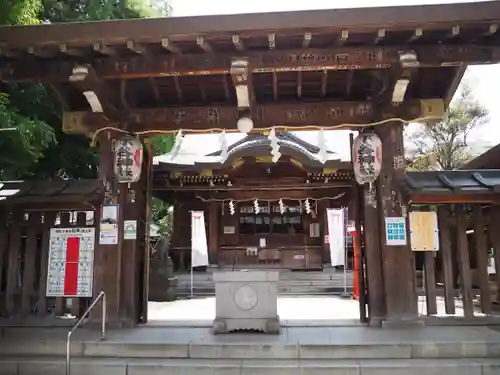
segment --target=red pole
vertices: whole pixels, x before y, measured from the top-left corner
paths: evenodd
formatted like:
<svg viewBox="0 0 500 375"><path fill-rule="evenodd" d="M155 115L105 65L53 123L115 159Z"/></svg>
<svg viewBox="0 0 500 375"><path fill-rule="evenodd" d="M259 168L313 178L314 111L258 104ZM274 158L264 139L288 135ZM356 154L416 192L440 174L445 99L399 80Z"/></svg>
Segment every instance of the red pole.
<svg viewBox="0 0 500 375"><path fill-rule="evenodd" d="M359 270L359 261L358 263L359 250L357 247L356 235L357 235L356 231L350 231L349 233L352 235L353 239L353 257L354 265L353 269L354 275L353 295L354 299L359 300L359 282L358 278Z"/></svg>

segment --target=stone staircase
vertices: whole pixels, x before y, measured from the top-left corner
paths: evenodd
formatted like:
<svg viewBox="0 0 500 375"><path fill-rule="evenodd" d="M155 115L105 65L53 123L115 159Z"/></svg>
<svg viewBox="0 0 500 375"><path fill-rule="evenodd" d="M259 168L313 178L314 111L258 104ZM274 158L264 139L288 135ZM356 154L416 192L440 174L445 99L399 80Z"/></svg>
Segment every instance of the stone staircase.
<svg viewBox="0 0 500 375"><path fill-rule="evenodd" d="M77 332L72 347L71 375L149 375L164 374L187 375L295 375L301 374L358 375L489 375L500 374L500 333L488 332L488 328L436 327L401 330L372 329L364 327L352 328L288 328L279 336L248 335L238 334L213 337L208 330L175 328L169 329L155 327L110 333L107 341L96 341L97 332ZM66 331L58 332L51 330L42 335L33 335L21 332L11 333L0 340L0 375L65 375L65 349L64 338Z"/></svg>
<svg viewBox="0 0 500 375"><path fill-rule="evenodd" d="M333 269L326 269L323 271L301 271L279 270L280 274L279 291L281 295L326 295L339 294L344 291L344 272ZM209 269L204 273L194 273L194 294L197 296L215 296L215 288L212 276L213 271ZM178 280L177 295L182 298L190 295L191 279L190 274L178 274ZM353 275L352 271L347 271L347 290L352 292L353 279Z"/></svg>

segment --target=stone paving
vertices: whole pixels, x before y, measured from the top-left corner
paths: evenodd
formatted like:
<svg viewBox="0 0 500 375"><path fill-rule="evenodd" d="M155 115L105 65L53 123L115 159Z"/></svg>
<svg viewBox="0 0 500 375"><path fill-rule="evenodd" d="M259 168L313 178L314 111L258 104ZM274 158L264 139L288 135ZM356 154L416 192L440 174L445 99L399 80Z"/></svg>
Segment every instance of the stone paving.
<svg viewBox="0 0 500 375"><path fill-rule="evenodd" d="M280 296L278 300L278 314L283 325L304 326L324 325L341 326L359 324L359 304L356 300L343 298L339 296L314 296L286 297ZM149 313L148 318L151 323L157 325L184 325L203 326L210 325L215 317L215 296L180 300L170 302L150 302L148 307ZM445 316L444 298L437 298L438 316ZM419 315L426 315L425 298L419 297ZM457 299L455 316L463 316L463 310L461 304ZM475 312L478 316L482 314Z"/></svg>
<svg viewBox="0 0 500 375"><path fill-rule="evenodd" d="M318 321L330 321L332 325L349 324L356 324L359 320L359 305L358 301L350 299L343 299L339 297L279 297L278 302L278 314L283 324L291 323L307 325ZM215 317L215 297L207 297L203 298L186 300L180 300L172 302L150 302L148 307L149 313L148 318L151 323L168 324L168 322L175 324L191 322L193 324L210 324Z"/></svg>

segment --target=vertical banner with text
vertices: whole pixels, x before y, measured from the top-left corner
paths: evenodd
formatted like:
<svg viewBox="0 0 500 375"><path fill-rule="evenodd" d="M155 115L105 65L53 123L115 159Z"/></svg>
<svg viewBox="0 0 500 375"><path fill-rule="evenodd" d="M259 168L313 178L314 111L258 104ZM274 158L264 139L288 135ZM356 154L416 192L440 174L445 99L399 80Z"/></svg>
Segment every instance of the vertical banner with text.
<svg viewBox="0 0 500 375"><path fill-rule="evenodd" d="M331 262L332 266L344 266L345 260L345 234L344 209L327 209L327 217L328 231L330 252Z"/></svg>
<svg viewBox="0 0 500 375"><path fill-rule="evenodd" d="M191 243L191 256L192 262L191 267L209 266L207 237L205 228L204 211L192 211L191 214L192 221L191 228L192 226L191 235L192 236Z"/></svg>

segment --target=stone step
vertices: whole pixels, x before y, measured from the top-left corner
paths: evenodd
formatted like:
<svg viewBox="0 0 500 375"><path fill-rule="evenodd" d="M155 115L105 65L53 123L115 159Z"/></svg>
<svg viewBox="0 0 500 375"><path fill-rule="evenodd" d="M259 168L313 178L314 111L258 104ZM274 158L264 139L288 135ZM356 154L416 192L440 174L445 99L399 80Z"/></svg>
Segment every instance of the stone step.
<svg viewBox="0 0 500 375"><path fill-rule="evenodd" d="M430 360L426 359L352 360L315 359L303 360L216 359L206 360L152 358L146 360L142 359L90 358L74 358L71 363L71 375L151 375L164 374L187 375L300 375L306 374L315 375L333 375L337 374L350 375L420 375L424 373L428 375L493 375L500 374L500 360L494 359L469 358L465 359L446 359ZM64 357L50 358L19 358L0 359L0 375L38 375L42 374L59 375L66 375Z"/></svg>
<svg viewBox="0 0 500 375"><path fill-rule="evenodd" d="M280 281L308 281L331 280L344 280L344 272L331 272L323 271L307 272L303 272L281 271L280 274ZM195 273L193 277L198 281L211 281L213 277L211 271L206 273ZM190 282L191 276L188 274L177 274L176 276L179 281L183 281ZM350 270L347 274L347 279L353 279L353 274Z"/></svg>
<svg viewBox="0 0 500 375"><path fill-rule="evenodd" d="M475 341L461 342L424 342L401 343L381 341L361 344L308 343L268 342L259 341L254 343L250 342L232 341L230 336L210 337L199 341L184 343L172 343L164 342L165 337L157 338L160 342L156 342L150 338L146 341L72 341L72 358L118 358L129 359L133 358L142 359L152 358L177 359L278 359L297 360L310 359L357 359L438 359L481 358L500 358L500 342ZM46 358L64 356L66 349L64 341L46 340L22 340L12 339L7 346L3 343L1 348L0 357ZM258 338L266 338L260 335L246 335L248 341L254 341ZM151 331L148 335L155 333L153 327ZM218 343L217 340L226 340Z"/></svg>

